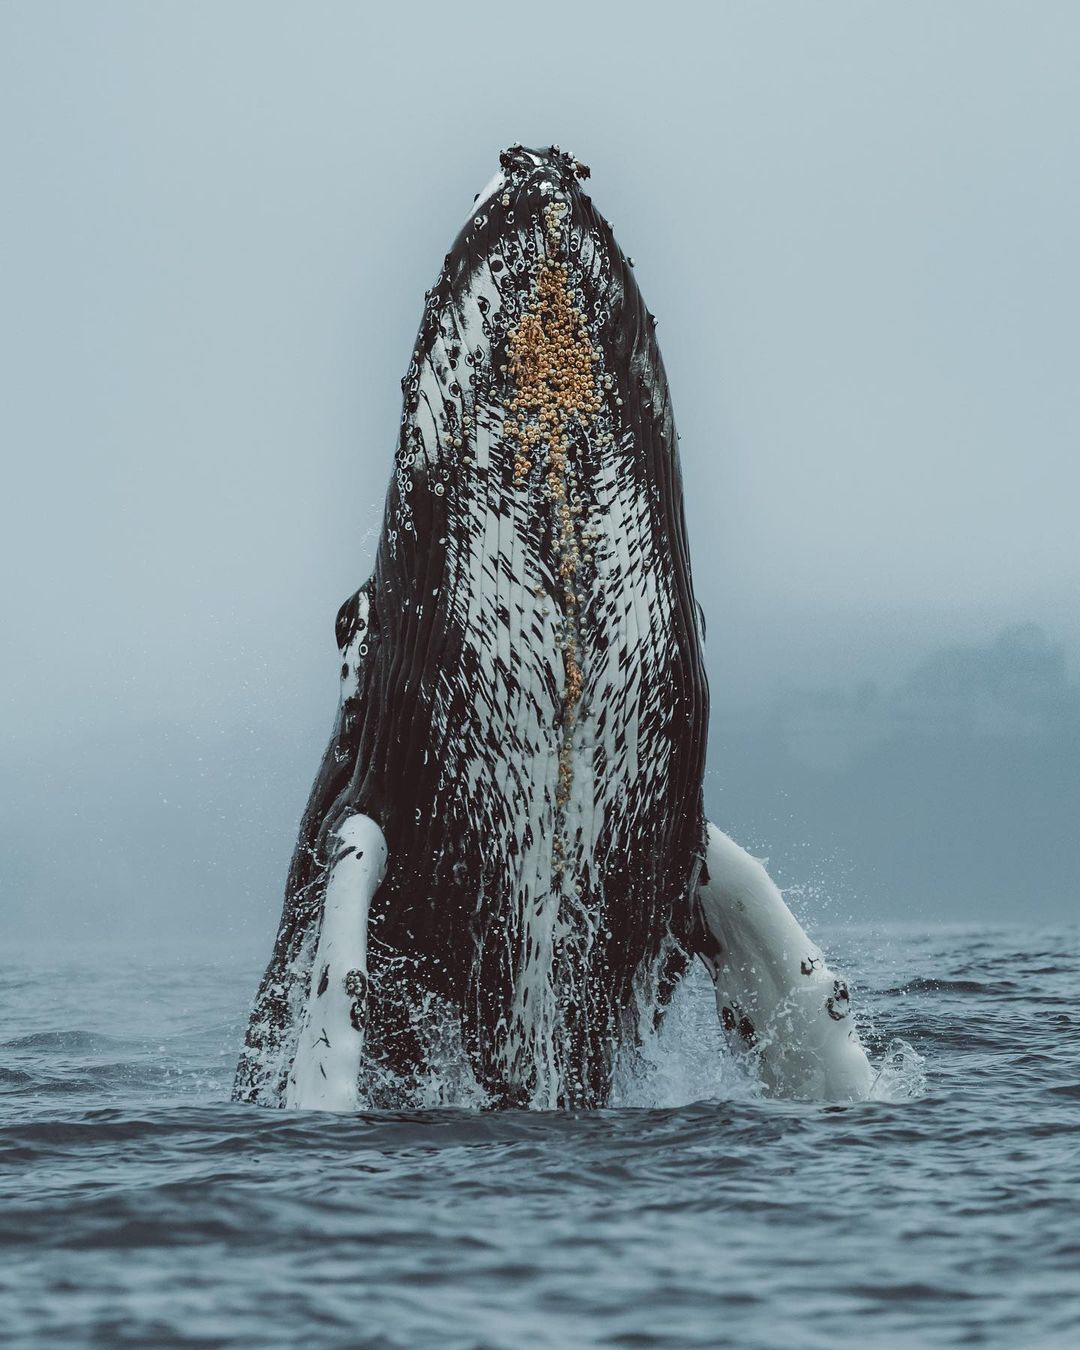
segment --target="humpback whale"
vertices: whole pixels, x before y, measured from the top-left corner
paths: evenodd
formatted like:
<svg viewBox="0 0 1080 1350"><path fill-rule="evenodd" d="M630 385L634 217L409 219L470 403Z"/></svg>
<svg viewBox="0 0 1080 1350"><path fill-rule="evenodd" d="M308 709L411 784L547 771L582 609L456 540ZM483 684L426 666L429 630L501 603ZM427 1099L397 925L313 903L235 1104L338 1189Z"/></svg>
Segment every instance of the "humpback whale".
<svg viewBox="0 0 1080 1350"><path fill-rule="evenodd" d="M653 320L609 224L583 188L590 171L569 153L512 146L475 204L429 292L405 379L399 436L373 572L336 617L342 688L335 727L301 824L273 954L255 999L233 1095L263 1105L339 1110L410 1103L438 1047L451 1038L489 1106L596 1107L609 1100L616 1055L659 1019L692 959L701 958L712 975L721 1022L732 1048L755 1061L765 1086L778 1094L849 1099L865 1095L873 1074L854 1029L848 989L794 919L761 865L705 820L703 793L709 702L702 652L705 625L693 592L676 429Z"/></svg>

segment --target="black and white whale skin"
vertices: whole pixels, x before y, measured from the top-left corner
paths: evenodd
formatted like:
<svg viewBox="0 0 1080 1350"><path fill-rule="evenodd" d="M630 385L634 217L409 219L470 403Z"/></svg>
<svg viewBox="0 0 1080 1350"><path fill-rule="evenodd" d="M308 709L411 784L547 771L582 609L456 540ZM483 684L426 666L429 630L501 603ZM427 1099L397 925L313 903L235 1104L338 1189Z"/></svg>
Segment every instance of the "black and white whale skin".
<svg viewBox="0 0 1080 1350"><path fill-rule="evenodd" d="M870 1070L850 1024L847 991L802 932L758 864L706 823L702 801L709 700L687 543L676 432L655 330L627 261L581 184L588 170L566 153L510 148L429 291L407 375L395 465L373 574L337 615L342 687L338 719L302 823L273 956L258 992L235 1085L236 1098L261 1104L334 1109L405 1104L446 1035L452 1036L491 1105L597 1106L608 1100L615 1057L663 1007L694 953L711 969L724 1025L736 1047L755 1056L774 1090L818 1095L864 1096Z"/></svg>

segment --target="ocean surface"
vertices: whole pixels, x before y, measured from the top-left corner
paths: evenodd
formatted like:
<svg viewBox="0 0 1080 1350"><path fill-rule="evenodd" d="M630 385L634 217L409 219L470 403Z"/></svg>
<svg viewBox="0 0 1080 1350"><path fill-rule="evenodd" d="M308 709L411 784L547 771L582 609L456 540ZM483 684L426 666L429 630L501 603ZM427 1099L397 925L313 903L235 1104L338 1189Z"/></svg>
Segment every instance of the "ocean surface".
<svg viewBox="0 0 1080 1350"><path fill-rule="evenodd" d="M341 1118L230 1105L231 1075L263 955L87 950L61 938L62 960L28 948L5 954L0 975L0 1344L14 1346L684 1347L1080 1347L1080 932L1016 929L847 932L826 945L855 986L865 1035L884 1067L874 1101L846 1107L770 1102L724 1054L707 983L697 979L682 990L666 1030L619 1082L619 1106L600 1112L482 1114L455 1106Z"/></svg>

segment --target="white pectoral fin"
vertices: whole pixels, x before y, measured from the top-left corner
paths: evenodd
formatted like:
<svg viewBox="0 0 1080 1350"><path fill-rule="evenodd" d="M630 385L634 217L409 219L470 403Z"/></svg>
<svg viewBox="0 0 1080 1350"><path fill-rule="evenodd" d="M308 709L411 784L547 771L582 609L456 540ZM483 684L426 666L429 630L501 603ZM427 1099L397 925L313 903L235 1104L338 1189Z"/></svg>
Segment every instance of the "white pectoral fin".
<svg viewBox="0 0 1080 1350"><path fill-rule="evenodd" d="M288 1108L349 1112L359 1106L359 1079L367 989L367 938L370 904L386 870L387 848L382 831L370 817L355 813L337 827L324 896L319 939L307 1006L284 1101Z"/></svg>
<svg viewBox="0 0 1080 1350"><path fill-rule="evenodd" d="M804 933L762 864L710 823L704 875L698 894L705 931L702 955L714 981L718 1011L730 1044L736 1051L755 1055L763 1083L774 1096L837 1101L865 1099L875 1075L855 1030L847 984L829 969L821 950Z"/></svg>

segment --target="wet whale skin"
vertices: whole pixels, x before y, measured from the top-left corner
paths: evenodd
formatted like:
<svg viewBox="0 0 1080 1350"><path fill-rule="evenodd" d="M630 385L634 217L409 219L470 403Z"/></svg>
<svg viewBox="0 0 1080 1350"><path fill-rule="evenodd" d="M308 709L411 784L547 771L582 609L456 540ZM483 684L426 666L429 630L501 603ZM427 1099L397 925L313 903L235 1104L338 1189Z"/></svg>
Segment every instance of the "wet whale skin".
<svg viewBox="0 0 1080 1350"><path fill-rule="evenodd" d="M239 1099L281 1105L311 980L322 902L341 824L358 812L376 821L385 837L389 861L370 910L364 1058L372 1102L405 1100L432 1053L430 1026L454 1026L475 1077L493 1104L598 1105L607 1098L614 1053L661 1010L694 945L694 897L705 837L702 793L708 714L700 613L694 601L674 419L655 329L626 258L581 184L585 168L564 153L512 147L501 156L500 173L456 239L426 303L403 387L400 433L373 574L337 615L343 693L334 730L301 824L273 955L257 996L234 1090Z"/></svg>

